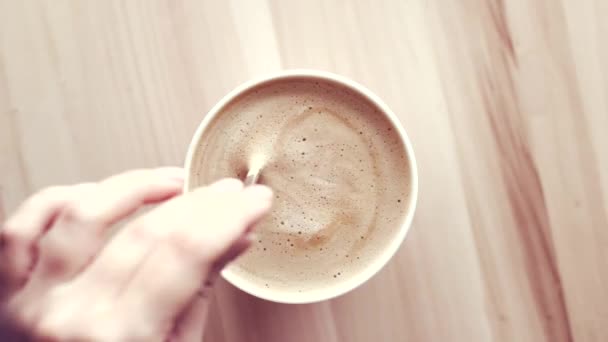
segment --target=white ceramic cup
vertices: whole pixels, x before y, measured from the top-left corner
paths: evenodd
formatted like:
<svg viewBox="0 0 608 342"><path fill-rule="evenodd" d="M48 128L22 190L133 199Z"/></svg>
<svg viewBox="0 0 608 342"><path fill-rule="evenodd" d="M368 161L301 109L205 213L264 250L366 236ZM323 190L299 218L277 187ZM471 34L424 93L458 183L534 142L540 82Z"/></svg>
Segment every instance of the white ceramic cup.
<svg viewBox="0 0 608 342"><path fill-rule="evenodd" d="M223 108L241 94L262 84L283 80L309 78L311 82L324 81L345 86L377 106L381 111L392 123L396 129L405 148L410 169L410 176L411 192L409 198L408 208L401 223L400 229L393 239L388 242L384 248L366 268L349 277L345 277L338 285L300 293L287 293L260 286L232 271L230 267L226 267L221 274L227 281L244 291L259 298L282 303L310 303L330 299L336 297L352 290L364 283L383 268L396 252L405 238L412 222L417 200L418 184L417 167L412 147L409 139L398 118L382 100L366 88L347 78L327 72L312 70L289 70L270 75L244 83L229 93L212 108L198 127L190 144L185 161L186 179L183 192L191 191L193 183L191 177L197 172L193 168L193 160L201 138L213 118L222 113Z"/></svg>

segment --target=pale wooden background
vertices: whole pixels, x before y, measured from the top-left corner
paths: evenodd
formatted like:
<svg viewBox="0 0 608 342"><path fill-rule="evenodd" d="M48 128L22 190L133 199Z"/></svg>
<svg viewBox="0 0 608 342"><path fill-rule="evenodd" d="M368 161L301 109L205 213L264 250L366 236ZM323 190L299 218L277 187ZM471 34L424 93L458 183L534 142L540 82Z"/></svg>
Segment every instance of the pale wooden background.
<svg viewBox="0 0 608 342"><path fill-rule="evenodd" d="M45 185L96 179L123 169L182 163L189 140L205 112L230 89L253 76L286 68L317 68L344 74L371 88L393 108L409 133L419 161L420 199L413 228L402 249L386 269L360 289L338 299L314 305L291 306L268 303L244 294L221 283L205 341L362 341L608 341L608 37L608 2L603 0L531 0L277 1L63 1L0 1L0 192L7 213L28 194Z"/></svg>

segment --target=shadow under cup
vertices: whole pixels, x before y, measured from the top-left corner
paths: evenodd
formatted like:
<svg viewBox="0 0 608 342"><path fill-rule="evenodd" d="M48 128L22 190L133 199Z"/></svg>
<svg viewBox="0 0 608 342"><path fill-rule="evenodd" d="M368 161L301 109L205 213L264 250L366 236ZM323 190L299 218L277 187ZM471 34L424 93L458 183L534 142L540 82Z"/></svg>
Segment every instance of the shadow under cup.
<svg viewBox="0 0 608 342"><path fill-rule="evenodd" d="M271 214L256 227L260 239L241 257L222 271L222 276L233 285L257 297L281 303L311 303L339 296L361 285L379 271L397 251L409 230L416 206L418 181L416 164L410 141L394 113L375 95L360 85L343 77L325 72L308 70L295 70L283 72L245 83L231 92L212 108L196 131L187 154L185 192L226 177L245 178L249 158L263 149L269 156L261 174L260 182L274 189L276 197Z"/></svg>

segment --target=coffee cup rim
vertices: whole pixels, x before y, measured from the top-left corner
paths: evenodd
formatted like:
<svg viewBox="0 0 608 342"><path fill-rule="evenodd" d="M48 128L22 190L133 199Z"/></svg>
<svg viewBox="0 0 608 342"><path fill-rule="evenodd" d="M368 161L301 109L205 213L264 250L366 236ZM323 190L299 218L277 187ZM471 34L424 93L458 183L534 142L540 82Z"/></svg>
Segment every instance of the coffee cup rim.
<svg viewBox="0 0 608 342"><path fill-rule="evenodd" d="M224 107L241 94L261 84L293 78L306 78L317 79L336 83L346 87L370 101L381 110L382 114L386 116L396 129L404 146L410 169L410 182L411 190L406 213L396 237L390 241L386 248L374 258L373 262L362 271L341 283L327 288L299 293L278 292L274 290L254 285L233 272L230 267L224 268L221 273L222 277L241 290L259 298L279 303L294 304L312 303L327 300L340 296L353 290L366 282L379 272L392 258L396 254L410 229L416 208L418 195L418 179L417 166L411 142L400 121L387 104L371 91L362 85L346 77L325 71L306 69L293 69L268 74L248 81L236 87L215 104L203 119L197 128L188 148L185 163L186 178L184 184L184 193L188 192L191 184L192 164L199 142L206 128Z"/></svg>

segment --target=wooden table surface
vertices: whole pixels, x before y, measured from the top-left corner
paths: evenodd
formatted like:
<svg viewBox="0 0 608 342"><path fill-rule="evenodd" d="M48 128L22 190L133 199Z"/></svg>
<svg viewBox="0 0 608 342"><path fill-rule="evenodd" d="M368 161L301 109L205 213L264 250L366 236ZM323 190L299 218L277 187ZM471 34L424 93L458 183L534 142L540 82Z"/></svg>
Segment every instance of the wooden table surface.
<svg viewBox="0 0 608 342"><path fill-rule="evenodd" d="M362 287L338 299L311 305L280 305L253 298L222 282L219 286L205 340L266 342L301 341L608 341L608 25L608 2L603 0L525 0L281 1L277 0L185 1L0 1L0 193L6 215L30 193L46 185L96 179L125 169L182 163L193 132L210 107L237 84L264 73L291 68L317 68L343 74L367 86L385 100L398 115L411 138L419 162L420 190L418 211L407 240L387 268Z"/></svg>

